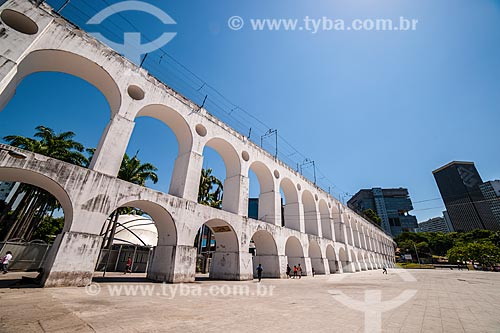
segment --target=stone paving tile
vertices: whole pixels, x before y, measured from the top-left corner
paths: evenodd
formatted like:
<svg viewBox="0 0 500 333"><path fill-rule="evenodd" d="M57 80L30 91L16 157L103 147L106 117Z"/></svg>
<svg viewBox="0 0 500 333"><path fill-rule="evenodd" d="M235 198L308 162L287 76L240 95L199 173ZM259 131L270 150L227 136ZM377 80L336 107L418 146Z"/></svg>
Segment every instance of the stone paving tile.
<svg viewBox="0 0 500 333"><path fill-rule="evenodd" d="M94 296L87 295L85 288L26 289L0 289L0 332L168 332L282 332L293 331L316 332L364 332L364 314L360 308L368 295L367 290L380 291L384 302L396 299L407 290L417 290L416 294L395 308L382 314L382 332L500 332L500 299L497 292L500 286L500 274L484 272L430 271L407 271L417 281L405 280L398 270L389 270L389 275L383 276L379 270L352 274L310 277L299 280L263 280L260 286L275 287L273 297L246 296L234 294L225 296L193 295L170 297L159 294L128 296L111 296L108 289L117 286L152 286L159 290L163 285L145 282L137 283L101 283L101 294ZM187 285L199 287L205 292L213 288L241 286L255 290L258 284L254 282L203 281ZM342 293L346 297L342 302L339 297Z"/></svg>

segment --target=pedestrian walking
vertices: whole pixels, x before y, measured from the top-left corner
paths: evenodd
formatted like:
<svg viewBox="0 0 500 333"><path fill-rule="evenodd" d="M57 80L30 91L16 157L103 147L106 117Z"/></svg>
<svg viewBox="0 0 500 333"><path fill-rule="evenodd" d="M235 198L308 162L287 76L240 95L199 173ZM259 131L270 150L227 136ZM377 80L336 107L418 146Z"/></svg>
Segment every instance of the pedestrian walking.
<svg viewBox="0 0 500 333"><path fill-rule="evenodd" d="M299 279L301 279L302 273L302 269L300 265L300 262L297 267L297 273L299 277Z"/></svg>
<svg viewBox="0 0 500 333"><path fill-rule="evenodd" d="M124 274L129 273L133 272L132 271L132 258L129 256L127 260L127 262Z"/></svg>
<svg viewBox="0 0 500 333"><path fill-rule="evenodd" d="M291 266L290 268L289 264L287 264L286 272L287 278L290 278L291 270Z"/></svg>
<svg viewBox="0 0 500 333"><path fill-rule="evenodd" d="M1 259L1 263L3 274L5 274L9 271L8 270L9 261L12 260L12 253L11 251L7 251L5 256Z"/></svg>
<svg viewBox="0 0 500 333"><path fill-rule="evenodd" d="M387 269L385 265L383 267L383 274L387 274Z"/></svg>
<svg viewBox="0 0 500 333"><path fill-rule="evenodd" d="M314 278L315 275L315 271L313 267L312 269L312 275Z"/></svg>
<svg viewBox="0 0 500 333"><path fill-rule="evenodd" d="M259 264L256 270L257 270L258 281L260 282L262 277L263 268L261 264Z"/></svg>
<svg viewBox="0 0 500 333"><path fill-rule="evenodd" d="M294 265L293 272L293 278L295 279L297 276L297 266Z"/></svg>

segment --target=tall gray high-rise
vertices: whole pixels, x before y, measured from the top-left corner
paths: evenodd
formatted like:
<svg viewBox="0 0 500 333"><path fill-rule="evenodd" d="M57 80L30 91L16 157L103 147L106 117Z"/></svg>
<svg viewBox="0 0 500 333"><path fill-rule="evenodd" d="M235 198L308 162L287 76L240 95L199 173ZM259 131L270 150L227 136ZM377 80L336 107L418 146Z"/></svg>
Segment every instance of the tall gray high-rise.
<svg viewBox="0 0 500 333"><path fill-rule="evenodd" d="M362 214L365 210L370 209L374 210L381 219L383 229L394 237L405 231L413 232L418 226L416 217L407 213L413 209L407 188L392 188L388 189L376 188L371 189L363 189L357 192L347 203L350 208L357 211Z"/></svg>
<svg viewBox="0 0 500 333"><path fill-rule="evenodd" d="M473 162L465 162L453 161L440 168L433 171L433 174L444 202L453 227L457 231L469 231L477 229L500 230L500 225L492 213L491 209L480 188L480 186L483 182Z"/></svg>

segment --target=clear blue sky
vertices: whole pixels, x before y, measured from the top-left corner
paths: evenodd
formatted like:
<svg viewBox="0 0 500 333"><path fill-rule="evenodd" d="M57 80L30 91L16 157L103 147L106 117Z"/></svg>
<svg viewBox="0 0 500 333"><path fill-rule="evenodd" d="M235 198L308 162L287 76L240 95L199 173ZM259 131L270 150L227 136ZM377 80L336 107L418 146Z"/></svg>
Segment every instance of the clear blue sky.
<svg viewBox="0 0 500 333"><path fill-rule="evenodd" d="M150 1L170 15L178 24L166 27L147 14L125 13L126 18L148 36L155 38L165 31L177 32L177 36L163 49L235 103L274 128L303 154L312 159L336 186L334 193L347 192L352 194L362 188L381 187L408 187L413 201L439 198L439 193L431 171L452 160L467 160L475 162L483 180L499 179L500 69L500 1L492 0L411 0L329 0L319 1L275 0L232 1L227 0L165 1ZM77 133L77 139L88 146L96 146L109 117L109 108L99 91L82 80L58 73L32 74L21 83L15 96L0 116L0 136L11 134L32 135L35 126L42 124L59 131L71 130ZM229 30L226 20L236 14L247 20L251 18L279 18L328 17L333 19L398 18L402 16L419 20L416 31L395 32L383 31L321 31L316 34L304 31L286 32L253 31L248 23L239 31ZM138 149L141 160L152 162L160 168L160 183L151 187L167 192L176 148L175 138L169 128L153 119L139 119L128 152L134 154ZM102 0L92 1L91 5L82 0L72 0L62 13L80 24L106 5ZM415 213L420 221L440 215L444 207L440 199L415 204ZM152 54L145 67L157 76L168 64L153 63L162 53ZM222 177L224 173L217 155L208 151L205 165L217 169L216 174ZM115 16L107 24L121 37L125 23ZM178 79L165 77L165 81L189 96ZM259 191L253 176L251 195ZM47 1L58 9L63 0ZM117 37L108 33L109 40ZM86 29L100 30L82 25Z"/></svg>

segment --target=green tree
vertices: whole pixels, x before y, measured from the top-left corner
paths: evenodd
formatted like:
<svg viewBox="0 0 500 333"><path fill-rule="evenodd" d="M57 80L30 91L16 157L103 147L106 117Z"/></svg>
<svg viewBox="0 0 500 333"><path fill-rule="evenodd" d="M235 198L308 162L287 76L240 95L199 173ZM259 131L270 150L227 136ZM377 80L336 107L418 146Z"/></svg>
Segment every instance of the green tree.
<svg viewBox="0 0 500 333"><path fill-rule="evenodd" d="M455 262L459 262L470 261L477 262L481 265L487 266L491 266L499 262L500 262L500 248L499 248L489 241L477 241L479 242L461 243L458 244L448 251L447 255L450 261Z"/></svg>
<svg viewBox="0 0 500 333"><path fill-rule="evenodd" d="M158 177L156 173L157 169L153 164L149 163L143 163L138 159L136 155L131 158L126 154L125 154L122 161L118 175L118 178L138 185L145 186L147 180L151 180L155 185L158 181Z"/></svg>
<svg viewBox="0 0 500 333"><path fill-rule="evenodd" d="M18 189L14 196L2 212L0 219L2 235L4 239L18 238L31 239L34 232L48 213L52 215L54 211L61 207L56 199L48 192L38 187L27 184L22 184ZM80 143L74 140L75 133L71 132L56 133L50 128L43 126L37 126L34 138L14 135L7 136L3 138L6 143L27 150L66 162L82 166L88 164L88 160L83 153L85 147ZM14 211L12 212L13 204L20 195L22 198Z"/></svg>
<svg viewBox="0 0 500 333"><path fill-rule="evenodd" d="M144 187L146 183L150 179L155 185L158 181L158 176L156 173L157 169L152 163L143 163L137 158L137 154L130 158L125 152L118 175L118 178ZM108 249L111 249L118 222L119 215L134 213L139 213L141 216L143 212L133 207L120 207L110 216L111 223L109 223L105 233L105 237L109 234L108 240L103 242ZM86 150L91 154L93 154L95 150L91 149Z"/></svg>
<svg viewBox="0 0 500 333"><path fill-rule="evenodd" d="M221 208L222 204L223 185L221 181L216 177L212 173L212 168L202 169L200 180L199 190L198 197L198 203L212 207L217 208Z"/></svg>
<svg viewBox="0 0 500 333"><path fill-rule="evenodd" d="M363 213L366 217L367 218L379 226L381 226L382 222L382 220L376 213L373 209L367 209L363 211Z"/></svg>

